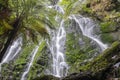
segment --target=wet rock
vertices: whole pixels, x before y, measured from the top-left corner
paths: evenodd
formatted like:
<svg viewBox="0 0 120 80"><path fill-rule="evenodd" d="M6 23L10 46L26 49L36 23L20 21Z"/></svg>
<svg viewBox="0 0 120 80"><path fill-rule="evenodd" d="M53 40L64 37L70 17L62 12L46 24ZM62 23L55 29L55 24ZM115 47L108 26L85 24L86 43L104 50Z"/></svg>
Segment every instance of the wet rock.
<svg viewBox="0 0 120 80"><path fill-rule="evenodd" d="M60 78L55 77L51 75L44 75L40 77L38 77L32 80L60 80Z"/></svg>
<svg viewBox="0 0 120 80"><path fill-rule="evenodd" d="M87 73L78 73L76 74L72 74L62 79L63 80L95 80L94 76L93 78L91 74Z"/></svg>
<svg viewBox="0 0 120 80"><path fill-rule="evenodd" d="M88 66L88 69L85 71L91 70L92 72L92 74L96 80L105 80L109 78L108 76L111 76L109 77L114 78L114 74L113 76L114 73L113 72L115 69L113 66L120 61L120 53L119 55L120 51L120 42L118 41L117 41L113 43L111 47L106 50L100 55L86 66ZM117 58L113 60L112 57L117 56L115 55L119 56Z"/></svg>
<svg viewBox="0 0 120 80"><path fill-rule="evenodd" d="M44 66L46 65L46 63L45 59L39 59L37 62L37 64Z"/></svg>

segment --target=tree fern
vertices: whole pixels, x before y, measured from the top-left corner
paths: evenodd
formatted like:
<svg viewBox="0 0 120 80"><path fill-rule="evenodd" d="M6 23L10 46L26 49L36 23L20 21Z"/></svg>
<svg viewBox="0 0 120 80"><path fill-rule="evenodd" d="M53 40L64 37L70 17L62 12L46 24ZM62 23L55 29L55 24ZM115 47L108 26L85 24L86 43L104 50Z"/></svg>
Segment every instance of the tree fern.
<svg viewBox="0 0 120 80"><path fill-rule="evenodd" d="M32 30L33 35L35 33L39 33L43 36L45 36L47 34L46 25L51 28L53 28L57 26L57 24L55 20L56 11L53 9L49 9L46 5L50 4L51 3L47 0L42 1L40 0L9 0L9 4L12 10L12 15L15 19L21 16L24 18L21 21L22 27L20 28L27 28L28 30Z"/></svg>

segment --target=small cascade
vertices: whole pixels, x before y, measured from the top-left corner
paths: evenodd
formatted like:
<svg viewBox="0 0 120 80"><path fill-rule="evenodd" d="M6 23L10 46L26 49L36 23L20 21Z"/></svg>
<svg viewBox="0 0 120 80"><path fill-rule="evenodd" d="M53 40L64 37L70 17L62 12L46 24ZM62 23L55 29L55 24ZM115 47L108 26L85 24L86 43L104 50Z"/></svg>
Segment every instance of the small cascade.
<svg viewBox="0 0 120 80"><path fill-rule="evenodd" d="M58 30L58 31L53 32L51 35L53 35L52 38L50 45L48 44L52 55L53 61L52 66L51 64L52 70L51 68L50 74L55 76L58 77L62 77L67 75L68 66L66 62L65 61L64 48L66 37L66 33L64 27L64 21L62 20L60 24L60 26Z"/></svg>
<svg viewBox="0 0 120 80"><path fill-rule="evenodd" d="M13 60L20 52L22 48L22 37L18 37L9 47L5 54L5 56L3 58L2 62L0 64L0 71L1 73L1 68L2 64L7 63L11 60Z"/></svg>
<svg viewBox="0 0 120 80"><path fill-rule="evenodd" d="M23 73L21 79L22 80L26 80L27 78L26 77L28 73L29 72L33 62L36 54L37 54L39 47L41 43L40 41L39 45L36 46L31 53L31 56L27 65L27 67Z"/></svg>
<svg viewBox="0 0 120 80"><path fill-rule="evenodd" d="M74 19L75 21L79 26L83 35L87 37L96 42L99 47L100 47L101 51L104 51L107 47L108 46L101 41L100 42L100 38L99 40L94 33L94 29L96 25L95 25L91 19L83 17L79 15L79 16L72 15L71 17L70 15L70 19Z"/></svg>
<svg viewBox="0 0 120 80"><path fill-rule="evenodd" d="M22 45L22 37L20 37L16 39L12 44L12 46L11 44L6 52L4 57L3 58L2 62L0 63L4 64L2 63L7 63L11 60L12 60L18 55L22 48L21 49Z"/></svg>

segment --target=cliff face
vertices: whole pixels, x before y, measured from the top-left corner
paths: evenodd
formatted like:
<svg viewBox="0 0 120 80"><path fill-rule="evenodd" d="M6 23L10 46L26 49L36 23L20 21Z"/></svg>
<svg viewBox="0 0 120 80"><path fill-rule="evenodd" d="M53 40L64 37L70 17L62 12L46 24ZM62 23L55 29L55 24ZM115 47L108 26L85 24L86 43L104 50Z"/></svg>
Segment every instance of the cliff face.
<svg viewBox="0 0 120 80"><path fill-rule="evenodd" d="M68 63L70 67L69 71L69 75L71 73L79 72L80 70L80 66L84 65L88 62L92 60L94 58L101 52L100 48L95 41L84 35L84 34L81 30L79 25L73 20L72 20L68 23L72 24L68 27L66 27L66 34L67 32L66 39L66 46L65 44L66 48L65 47L66 53L65 51L66 55L66 60ZM91 28L89 27L93 27L94 24L94 28L93 31L95 32L89 33L87 34L97 34L94 36L99 36L100 34L99 35L100 31L100 28L98 24L96 24L98 23L91 20L90 22L87 22L87 24L82 24L84 25L83 28L85 27L89 29ZM86 26L89 24L91 26ZM92 23L91 25L88 23ZM83 22L85 21L83 20L82 20Z"/></svg>
<svg viewBox="0 0 120 80"><path fill-rule="evenodd" d="M120 35L119 37L120 31L120 1L118 0L94 0L92 1L88 1L82 8L79 12L85 16L89 16L90 17L94 20L99 24L99 27L100 31L98 31L98 33L100 36L102 41L109 44L109 45L116 41L118 41L120 40ZM82 72L85 70L85 74L84 72L83 75L86 74L86 76L90 77L87 75L90 72L91 75L91 70L93 70L92 72L94 76L94 79L99 80L103 80L108 79L108 80L115 77L114 73L119 74L119 69L120 68L115 68L114 65L119 62L119 45L119 41L118 43L118 45L117 42L112 45L114 46L110 48L112 49L108 49L101 54L97 57L91 61L84 62L84 61L89 54L86 54L90 52L89 51L84 53L84 54L79 54L78 56L82 55L82 56L83 57L75 58L74 60L76 59L75 63L75 67L71 69L71 71L75 68L75 70ZM73 77L71 76L66 77L66 80L72 80L80 78L78 79L81 79L79 80L86 79L78 74L73 74ZM113 59L112 61L113 56L114 58L116 54L116 59ZM83 59L82 63L79 62ZM69 49L69 52L73 50ZM91 53L94 53L94 48L93 50L92 48L93 52ZM93 78L89 78L88 80L92 79ZM79 51L81 47L80 45L79 49ZM83 56L84 55L85 55L85 59L84 58ZM78 63L77 65L77 61L78 59ZM77 76L79 78L74 77ZM116 76L119 78L120 76ZM91 44L86 43L89 45ZM79 53L82 52L81 50ZM87 46L85 45L84 45L85 47ZM86 68L90 67L89 68L89 69ZM72 38L75 39L77 38ZM116 49L115 47L116 44ZM82 50L84 49L83 47ZM83 41L85 41L84 39ZM90 66L91 64L91 68ZM88 73L86 73L87 71ZM118 73L116 73L117 71ZM92 56L93 58L93 55Z"/></svg>

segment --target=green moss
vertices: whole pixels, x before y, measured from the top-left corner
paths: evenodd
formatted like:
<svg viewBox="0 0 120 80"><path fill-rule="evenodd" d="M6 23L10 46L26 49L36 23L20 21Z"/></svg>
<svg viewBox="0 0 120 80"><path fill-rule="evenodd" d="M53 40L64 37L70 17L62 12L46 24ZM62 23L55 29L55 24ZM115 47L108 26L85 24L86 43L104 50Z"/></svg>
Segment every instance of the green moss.
<svg viewBox="0 0 120 80"><path fill-rule="evenodd" d="M82 11L80 12L83 12L92 14L93 13L91 9L92 8L87 7L87 4L83 4L82 7Z"/></svg>
<svg viewBox="0 0 120 80"><path fill-rule="evenodd" d="M116 30L116 23L114 22L104 22L100 24L101 27L100 28L103 33L106 32L111 32Z"/></svg>
<svg viewBox="0 0 120 80"><path fill-rule="evenodd" d="M108 33L105 34L105 33L101 35L101 38L104 43L113 43L114 41L114 39L112 35Z"/></svg>
<svg viewBox="0 0 120 80"><path fill-rule="evenodd" d="M91 71L95 73L96 72L100 71L102 69L106 68L106 67L108 64L106 59L104 59L100 56L98 57L93 60L91 61L93 62L89 62L85 64L87 65L80 66L79 69L79 70L86 71Z"/></svg>
<svg viewBox="0 0 120 80"><path fill-rule="evenodd" d="M43 58L42 51L45 47L46 46L46 42L44 40L40 45L37 53L34 59L33 64L28 75L28 79L26 80L30 80L36 78L34 77L38 77L37 76L40 71L40 74L42 74L42 70L43 72L45 65L44 67L38 64L37 63L37 62L42 55ZM45 54L45 53L44 52L44 54ZM45 62L45 59L44 60Z"/></svg>
<svg viewBox="0 0 120 80"><path fill-rule="evenodd" d="M37 53L34 59L33 65L37 60L40 55L41 57L41 52L45 46L46 44L46 42L44 40L40 45Z"/></svg>
<svg viewBox="0 0 120 80"><path fill-rule="evenodd" d="M90 40L88 38L84 37L83 40L85 43L85 45L78 44L80 43L79 40L80 36L81 37L78 33L75 37L74 33L69 33L68 35L67 33L67 36L66 40L67 38L66 43L66 59L68 60L66 60L70 66L71 66L69 70L71 71L69 71L70 73L75 72L79 72L79 70L82 70L80 68L84 69L84 67L80 67L86 64L87 63L83 61L91 59L96 51L97 50L93 48L90 44Z"/></svg>
<svg viewBox="0 0 120 80"><path fill-rule="evenodd" d="M80 69L87 71L92 71L94 73L98 72L108 67L109 65L114 63L112 59L113 56L119 53L120 42L117 41L113 43L111 47L107 49L93 60L85 65L81 66L80 66L79 70Z"/></svg>
<svg viewBox="0 0 120 80"><path fill-rule="evenodd" d="M4 20L0 20L0 35L2 35L9 30L12 30L13 29L11 25L6 21Z"/></svg>
<svg viewBox="0 0 120 80"><path fill-rule="evenodd" d="M11 61L7 64L5 65L9 65L5 67L4 64L2 68L3 68L5 69L1 69L4 71L2 72L3 76L5 75L6 76L5 80L9 79L9 76L12 76L12 80L20 80L21 75L19 74L22 74L26 64L28 61L28 57L32 51L35 46L36 45L31 43L27 45L24 45L22 50L21 53L20 53L18 58L15 59L17 60ZM4 75L3 73L4 72L6 72Z"/></svg>
<svg viewBox="0 0 120 80"><path fill-rule="evenodd" d="M30 54L35 46L34 44L32 44L28 45L24 46L24 47L21 53L19 54L21 54L17 60L15 62L16 66L18 64L22 64L27 62L27 59Z"/></svg>

